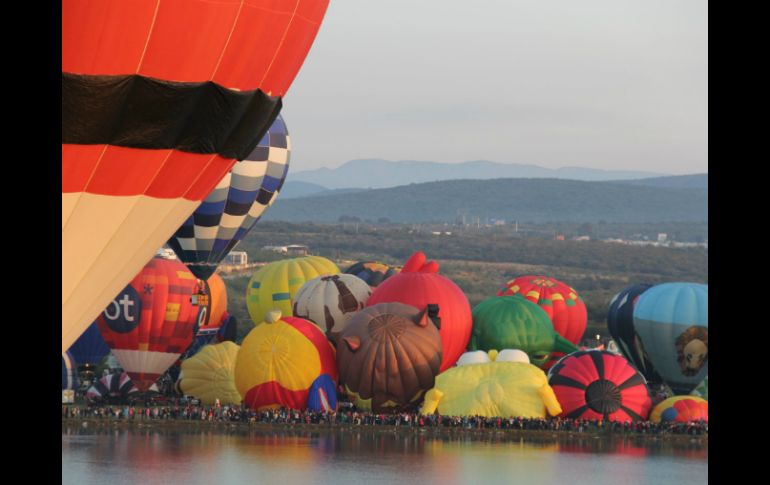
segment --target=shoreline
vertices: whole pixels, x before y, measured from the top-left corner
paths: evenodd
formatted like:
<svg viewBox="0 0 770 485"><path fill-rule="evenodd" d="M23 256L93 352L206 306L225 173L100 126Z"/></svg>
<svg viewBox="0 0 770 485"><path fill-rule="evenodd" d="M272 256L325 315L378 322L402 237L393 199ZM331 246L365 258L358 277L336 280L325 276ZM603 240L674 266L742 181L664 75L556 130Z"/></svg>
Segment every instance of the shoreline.
<svg viewBox="0 0 770 485"><path fill-rule="evenodd" d="M629 440L636 443L652 444L661 443L692 447L708 448L708 434L696 435L666 433L654 434L589 430L584 432L553 430L446 427L418 427L383 425L318 424L270 423L252 423L221 421L185 420L130 420L107 418L79 417L62 417L62 427L75 426L82 429L111 430L156 430L171 431L186 430L195 432L214 431L241 434L252 432L260 433L271 432L328 433L328 432L355 433L363 432L386 435L414 436L436 438L466 438L475 440L492 438L496 441L519 441L523 440L544 441L586 439L606 441Z"/></svg>

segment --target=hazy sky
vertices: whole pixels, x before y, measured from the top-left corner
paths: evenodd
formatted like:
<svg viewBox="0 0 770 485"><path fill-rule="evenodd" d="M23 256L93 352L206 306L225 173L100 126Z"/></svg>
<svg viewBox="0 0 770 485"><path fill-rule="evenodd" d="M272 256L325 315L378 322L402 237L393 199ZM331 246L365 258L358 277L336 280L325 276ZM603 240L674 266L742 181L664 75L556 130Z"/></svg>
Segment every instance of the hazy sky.
<svg viewBox="0 0 770 485"><path fill-rule="evenodd" d="M284 100L283 112L293 143L291 171L337 166L354 158L455 162L484 159L500 162L530 163L552 168L578 165L592 168L642 170L675 174L708 172L708 63L707 0L332 0L309 56Z"/></svg>

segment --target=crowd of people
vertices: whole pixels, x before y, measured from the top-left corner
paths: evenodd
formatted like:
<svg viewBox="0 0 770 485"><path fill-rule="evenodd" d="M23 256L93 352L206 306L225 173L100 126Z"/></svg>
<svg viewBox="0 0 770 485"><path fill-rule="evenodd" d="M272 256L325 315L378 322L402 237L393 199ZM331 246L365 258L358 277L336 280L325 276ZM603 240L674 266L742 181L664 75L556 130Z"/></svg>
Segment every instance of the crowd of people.
<svg viewBox="0 0 770 485"><path fill-rule="evenodd" d="M651 434L674 434L703 435L708 433L708 423L704 421L685 423L655 423L644 421L630 423L608 422L597 420L578 420L566 418L502 418L498 417L422 415L414 413L382 414L349 410L340 410L336 412L320 412L279 409L256 411L240 406L210 406L173 404L166 406L107 405L103 406L62 406L62 417L66 419L86 418L139 421L175 420L244 423L253 424L258 423L306 425L347 426L388 426L403 427L520 430L562 431L583 433L596 432Z"/></svg>

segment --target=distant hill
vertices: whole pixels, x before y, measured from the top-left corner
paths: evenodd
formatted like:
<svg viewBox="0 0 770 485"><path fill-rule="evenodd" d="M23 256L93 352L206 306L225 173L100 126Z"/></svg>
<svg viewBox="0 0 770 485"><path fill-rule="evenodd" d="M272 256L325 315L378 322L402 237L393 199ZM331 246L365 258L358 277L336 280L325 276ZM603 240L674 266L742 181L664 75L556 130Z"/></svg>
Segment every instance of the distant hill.
<svg viewBox="0 0 770 485"><path fill-rule="evenodd" d="M635 185L640 185L657 187L676 188L693 188L708 189L708 174L693 174L691 175L673 176L649 178L633 180L621 180L611 181L614 183L619 183Z"/></svg>
<svg viewBox="0 0 770 485"><path fill-rule="evenodd" d="M286 181L280 191L279 196L279 200L308 196L329 190L328 188L317 184L300 181L286 180Z"/></svg>
<svg viewBox="0 0 770 485"><path fill-rule="evenodd" d="M612 171L577 167L565 167L557 169L551 169L534 165L507 163L500 163L482 160L459 163L445 163L425 161L401 161L397 162L379 159L363 159L350 161L334 169L325 168L290 173L291 182L304 182L321 185L330 189L356 187L361 188L384 188L400 186L407 184L445 180L472 179L527 178L550 178L593 181L648 178L667 175L660 173L616 170Z"/></svg>
<svg viewBox="0 0 770 485"><path fill-rule="evenodd" d="M592 182L552 179L498 179L494 180L455 180L415 184L385 189L375 189L356 192L321 195L292 199L280 199L265 215L265 220L336 222L342 216L351 216L375 221L381 218L387 218L394 222L420 222L437 221L454 222L461 213L466 213L466 221L470 218L516 220L523 222L595 222L599 221L633 223L660 222L706 222L708 218L708 189L659 187L612 182Z"/></svg>

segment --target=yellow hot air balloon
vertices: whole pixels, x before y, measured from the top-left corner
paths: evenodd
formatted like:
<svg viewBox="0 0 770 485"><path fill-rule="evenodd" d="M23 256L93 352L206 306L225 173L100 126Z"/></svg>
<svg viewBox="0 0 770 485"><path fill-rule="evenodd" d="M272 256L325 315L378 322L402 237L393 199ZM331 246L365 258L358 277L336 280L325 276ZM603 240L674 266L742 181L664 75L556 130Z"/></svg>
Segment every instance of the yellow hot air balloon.
<svg viewBox="0 0 770 485"><path fill-rule="evenodd" d="M204 346L199 352L181 363L182 375L179 386L184 394L196 397L205 405L214 405L218 398L221 404L240 404L241 397L235 385L234 372L237 356L240 347L232 342L227 341L217 344Z"/></svg>
<svg viewBox="0 0 770 485"><path fill-rule="evenodd" d="M279 309L283 315L292 315L292 307L293 301L300 288L308 281L319 276L337 274L341 271L331 260L318 256L303 257L278 261L271 263L262 268L253 275L247 288L246 294L247 306L250 316L255 324L259 325L268 311L275 309Z"/></svg>
<svg viewBox="0 0 770 485"><path fill-rule="evenodd" d="M498 355L493 351L487 363L475 356L460 360L470 363L450 368L436 377L436 386L426 394L424 403L421 409L421 414L432 414L437 410L442 415L461 416L510 417L545 418L547 414L558 415L562 410L544 372L532 364L514 360L496 361L492 358L508 355L505 350Z"/></svg>

